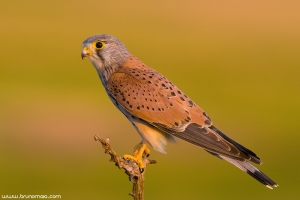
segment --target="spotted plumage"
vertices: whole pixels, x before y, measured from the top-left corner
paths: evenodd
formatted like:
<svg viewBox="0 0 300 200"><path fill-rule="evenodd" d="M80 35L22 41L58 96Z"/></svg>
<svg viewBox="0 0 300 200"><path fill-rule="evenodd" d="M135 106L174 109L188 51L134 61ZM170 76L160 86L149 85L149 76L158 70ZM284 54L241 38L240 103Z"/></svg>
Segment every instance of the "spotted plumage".
<svg viewBox="0 0 300 200"><path fill-rule="evenodd" d="M269 188L275 187L278 185L252 165L249 161L259 164L263 163L258 156L250 150L241 145L230 138L213 125L209 116L186 95L170 81L161 74L146 65L136 57L129 53L124 44L114 37L109 35L97 35L89 38L83 42L83 46L82 57L89 57L97 71L107 93L112 101L131 122L142 138L142 143L147 143L155 149L161 152L165 152L164 148L168 141L175 141L176 137L203 148L210 153L233 164L249 174Z"/></svg>

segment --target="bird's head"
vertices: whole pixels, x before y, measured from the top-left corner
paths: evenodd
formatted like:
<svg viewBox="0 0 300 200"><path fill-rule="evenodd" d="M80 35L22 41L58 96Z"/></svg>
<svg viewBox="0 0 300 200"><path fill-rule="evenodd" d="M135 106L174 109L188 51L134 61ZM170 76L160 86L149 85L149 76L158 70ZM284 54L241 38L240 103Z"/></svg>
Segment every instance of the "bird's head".
<svg viewBox="0 0 300 200"><path fill-rule="evenodd" d="M96 35L88 38L83 42L81 55L82 59L85 57L89 57L96 69L100 70L105 68L106 67L112 67L120 65L127 59L130 54L123 43L121 42L116 38L112 36L104 34L100 34L102 35Z"/></svg>

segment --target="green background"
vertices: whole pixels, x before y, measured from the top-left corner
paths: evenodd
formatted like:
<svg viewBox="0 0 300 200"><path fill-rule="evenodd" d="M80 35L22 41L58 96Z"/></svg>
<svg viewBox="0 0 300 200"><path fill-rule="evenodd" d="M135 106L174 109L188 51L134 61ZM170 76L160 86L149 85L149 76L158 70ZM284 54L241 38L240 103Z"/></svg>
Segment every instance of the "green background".
<svg viewBox="0 0 300 200"><path fill-rule="evenodd" d="M39 0L17 1L2 1L0 9L1 38L0 63L0 194L59 194L64 199L132 199L127 195L131 190L131 185L124 173L108 161L109 156L104 154L99 142L94 141L93 136L110 137L112 146L119 155L132 152L133 146L140 141L140 137L128 121L113 105L107 97L95 70L88 59L80 60L81 44L89 36L101 33L108 33L120 39L134 55L166 76L207 112L217 127L259 155L265 163L259 168L277 182L280 186L273 190L269 190L235 167L208 154L199 148L181 141L168 146L166 155L152 151L150 158L157 160L158 164L147 167L145 187L145 199L299 199L299 162L300 62L300 5L298 1L205 1L195 0L109 1L93 0L77 1Z"/></svg>

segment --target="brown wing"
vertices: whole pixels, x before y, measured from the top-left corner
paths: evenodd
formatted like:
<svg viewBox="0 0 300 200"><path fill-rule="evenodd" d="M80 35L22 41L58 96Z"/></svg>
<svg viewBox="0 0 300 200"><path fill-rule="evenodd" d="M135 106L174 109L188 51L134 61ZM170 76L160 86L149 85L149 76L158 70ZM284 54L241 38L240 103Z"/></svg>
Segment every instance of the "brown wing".
<svg viewBox="0 0 300 200"><path fill-rule="evenodd" d="M166 132L203 148L210 152L225 155L229 157L240 159L252 159L249 155L243 151L212 129L212 122L202 109L199 107L172 83L162 75L145 65L135 57L131 56L124 65L111 75L108 81L108 89L113 96L129 113L158 128Z"/></svg>
<svg viewBox="0 0 300 200"><path fill-rule="evenodd" d="M129 112L142 119L152 124L158 122L162 123L166 128L174 130L183 130L185 125L191 122L193 122L203 126L210 125L211 122L202 109L195 105L193 101L190 99L165 77L154 70L146 66L140 61L134 57L129 57L133 60L129 59L125 64L109 77L108 82L108 89L111 93Z"/></svg>

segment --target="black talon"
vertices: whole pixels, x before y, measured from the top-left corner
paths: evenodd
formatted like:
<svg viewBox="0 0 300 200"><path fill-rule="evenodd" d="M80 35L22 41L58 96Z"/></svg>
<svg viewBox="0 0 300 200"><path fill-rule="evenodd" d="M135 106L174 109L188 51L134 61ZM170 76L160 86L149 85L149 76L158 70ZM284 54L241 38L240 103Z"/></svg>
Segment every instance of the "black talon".
<svg viewBox="0 0 300 200"><path fill-rule="evenodd" d="M149 154L145 155L148 157L151 155Z"/></svg>
<svg viewBox="0 0 300 200"><path fill-rule="evenodd" d="M144 168L140 168L140 173L143 173L144 172Z"/></svg>

